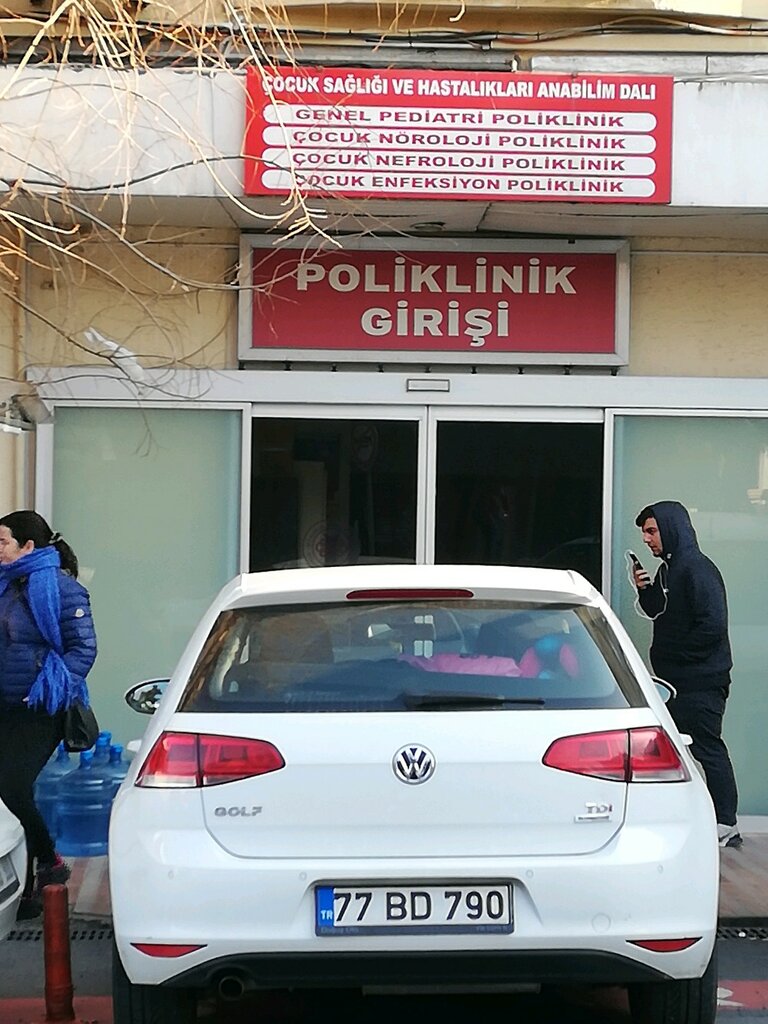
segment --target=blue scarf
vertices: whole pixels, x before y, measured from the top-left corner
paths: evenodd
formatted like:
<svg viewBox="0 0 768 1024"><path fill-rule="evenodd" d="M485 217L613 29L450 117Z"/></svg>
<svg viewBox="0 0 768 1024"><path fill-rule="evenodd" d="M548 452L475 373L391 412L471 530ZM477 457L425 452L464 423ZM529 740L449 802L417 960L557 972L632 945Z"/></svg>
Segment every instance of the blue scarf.
<svg viewBox="0 0 768 1024"><path fill-rule="evenodd" d="M27 702L30 707L43 708L49 715L65 709L78 699L88 705L88 695L84 680L72 676L63 658L64 651L60 626L61 600L59 587L60 555L54 546L35 549L7 565L0 565L0 597L12 580L27 577L27 595L32 615L39 630L50 649L28 695Z"/></svg>

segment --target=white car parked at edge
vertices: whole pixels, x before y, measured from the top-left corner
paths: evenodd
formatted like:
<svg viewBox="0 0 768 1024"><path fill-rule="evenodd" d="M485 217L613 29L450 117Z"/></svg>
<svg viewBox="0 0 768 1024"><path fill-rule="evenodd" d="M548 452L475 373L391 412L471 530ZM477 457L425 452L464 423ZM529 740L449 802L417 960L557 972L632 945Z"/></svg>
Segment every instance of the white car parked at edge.
<svg viewBox="0 0 768 1024"><path fill-rule="evenodd" d="M160 702L156 683L135 686L126 697L139 711L157 708L113 807L109 843L114 936L114 1023L194 1022L196 998L214 991L230 1000L252 990L332 987L441 986L602 983L628 986L633 1021L657 1024L713 1024L716 1000L715 945L720 868L714 815L704 783L664 704L663 683L654 680L603 597L579 574L560 570L477 566L384 565L289 570L240 576L223 589L196 629Z"/></svg>
<svg viewBox="0 0 768 1024"><path fill-rule="evenodd" d="M0 940L6 937L14 925L25 878L27 861L26 845L23 828L17 819L0 800Z"/></svg>

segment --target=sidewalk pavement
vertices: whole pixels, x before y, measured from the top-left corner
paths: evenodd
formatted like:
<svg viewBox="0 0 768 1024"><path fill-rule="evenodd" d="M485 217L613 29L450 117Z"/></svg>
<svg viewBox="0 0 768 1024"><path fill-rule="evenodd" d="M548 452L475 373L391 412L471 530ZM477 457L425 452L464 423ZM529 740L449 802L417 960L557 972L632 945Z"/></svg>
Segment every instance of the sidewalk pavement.
<svg viewBox="0 0 768 1024"><path fill-rule="evenodd" d="M47 1018L45 1000L38 998L20 998L8 1000L0 999L0 1024L50 1024ZM73 1000L74 1017L66 1024L113 1024L111 995L106 996L75 996Z"/></svg>
<svg viewBox="0 0 768 1024"><path fill-rule="evenodd" d="M104 855L99 857L75 858L65 858L71 869L72 873L68 884L69 896L70 918L90 917L108 921L111 917L111 907L109 893L108 857Z"/></svg>
<svg viewBox="0 0 768 1024"><path fill-rule="evenodd" d="M75 925L82 920L97 920L109 923L111 919L111 912L108 883L108 856L82 858L65 858L72 871L68 884L70 925ZM33 997L4 998L0 992L0 1024L48 1024L45 998L41 996ZM112 1004L111 995L79 995L75 989L73 1000L74 1019L67 1024L112 1024Z"/></svg>

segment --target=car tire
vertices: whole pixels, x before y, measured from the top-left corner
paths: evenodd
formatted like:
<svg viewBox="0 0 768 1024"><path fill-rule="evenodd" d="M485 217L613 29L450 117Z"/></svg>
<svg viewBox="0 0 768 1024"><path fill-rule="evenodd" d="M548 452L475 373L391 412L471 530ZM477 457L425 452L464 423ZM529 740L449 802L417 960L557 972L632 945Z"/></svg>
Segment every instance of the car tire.
<svg viewBox="0 0 768 1024"><path fill-rule="evenodd" d="M627 986L632 1024L714 1024L717 1010L717 959L714 951L704 974L700 978L658 982L632 984Z"/></svg>
<svg viewBox="0 0 768 1024"><path fill-rule="evenodd" d="M197 1000L195 991L191 989L173 988L135 984L130 981L123 966L116 946L113 942L112 955L112 978L113 1024L195 1024L197 1017Z"/></svg>

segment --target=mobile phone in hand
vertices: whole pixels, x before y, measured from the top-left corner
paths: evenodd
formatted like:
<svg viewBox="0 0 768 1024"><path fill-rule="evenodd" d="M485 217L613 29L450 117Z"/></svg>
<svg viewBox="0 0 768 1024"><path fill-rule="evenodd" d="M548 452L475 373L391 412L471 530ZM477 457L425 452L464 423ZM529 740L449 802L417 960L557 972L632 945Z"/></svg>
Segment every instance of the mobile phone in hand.
<svg viewBox="0 0 768 1024"><path fill-rule="evenodd" d="M641 579L640 586L644 587L650 584L650 575L641 562L638 557L633 551L629 550L627 553L632 563L633 569L634 571L638 571L642 574Z"/></svg>

